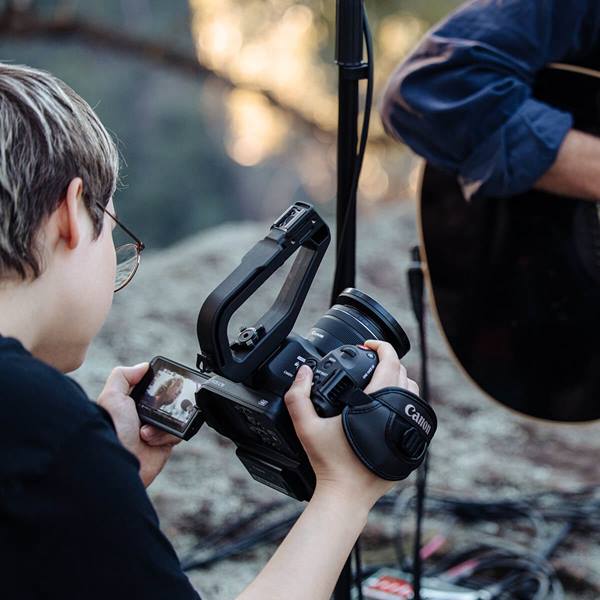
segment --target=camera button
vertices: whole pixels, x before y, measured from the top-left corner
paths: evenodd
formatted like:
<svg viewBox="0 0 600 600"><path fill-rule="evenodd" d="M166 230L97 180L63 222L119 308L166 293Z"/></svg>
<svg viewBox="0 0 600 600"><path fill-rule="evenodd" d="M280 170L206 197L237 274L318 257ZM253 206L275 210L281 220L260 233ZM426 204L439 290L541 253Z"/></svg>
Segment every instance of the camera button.
<svg viewBox="0 0 600 600"><path fill-rule="evenodd" d="M342 355L349 357L354 358L358 355L355 349L351 347L344 347L341 351Z"/></svg>
<svg viewBox="0 0 600 600"><path fill-rule="evenodd" d="M317 365L317 360L316 360L312 358L307 358L304 364L306 364L312 371Z"/></svg>

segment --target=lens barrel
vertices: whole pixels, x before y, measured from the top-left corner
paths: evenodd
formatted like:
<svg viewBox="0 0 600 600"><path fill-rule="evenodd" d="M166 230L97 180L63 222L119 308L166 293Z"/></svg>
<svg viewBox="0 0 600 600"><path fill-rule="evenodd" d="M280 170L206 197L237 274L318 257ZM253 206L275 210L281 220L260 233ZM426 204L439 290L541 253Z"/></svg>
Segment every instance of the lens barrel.
<svg viewBox="0 0 600 600"><path fill-rule="evenodd" d="M402 328L390 313L385 310L378 302L366 294L354 288L346 288L338 297L335 304L317 322L310 331L307 338L318 350L323 355L340 346L348 344L360 344L369 339L375 339L388 342L392 345L400 357L404 356L410 349L410 343L406 334Z"/></svg>

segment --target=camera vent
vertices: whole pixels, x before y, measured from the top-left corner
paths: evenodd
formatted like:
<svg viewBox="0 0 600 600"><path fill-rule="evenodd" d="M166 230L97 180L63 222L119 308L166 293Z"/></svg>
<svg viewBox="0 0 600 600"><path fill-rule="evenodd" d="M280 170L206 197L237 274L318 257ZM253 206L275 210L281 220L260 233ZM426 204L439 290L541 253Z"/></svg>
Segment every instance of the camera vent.
<svg viewBox="0 0 600 600"><path fill-rule="evenodd" d="M338 402L340 398L345 392L353 387L353 384L351 380L348 376L344 375L331 389L327 395L330 401L334 402Z"/></svg>

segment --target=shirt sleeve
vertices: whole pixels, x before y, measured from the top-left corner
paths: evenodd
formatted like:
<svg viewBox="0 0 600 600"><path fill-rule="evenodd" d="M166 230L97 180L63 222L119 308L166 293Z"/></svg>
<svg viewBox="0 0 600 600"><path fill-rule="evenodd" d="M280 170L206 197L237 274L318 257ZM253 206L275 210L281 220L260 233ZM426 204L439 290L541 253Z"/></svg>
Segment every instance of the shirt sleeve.
<svg viewBox="0 0 600 600"><path fill-rule="evenodd" d="M508 196L528 190L553 164L562 141L573 124L571 115L532 98L532 86L537 72L553 61L575 62L600 46L600 1L588 0L476 0L466 4L430 32L414 52L391 77L382 103L382 117L386 130L433 164L458 176L467 197L475 195Z"/></svg>
<svg viewBox="0 0 600 600"><path fill-rule="evenodd" d="M138 475L139 464L136 458L124 449L109 426L99 418L91 421L74 435L62 450L60 458L39 485L45 501L38 504L35 519L44 525L37 542L36 578L40 597L51 597L51 590L60 590L61 599L142 598L146 600L200 600L183 571L172 546L160 530L157 516Z"/></svg>

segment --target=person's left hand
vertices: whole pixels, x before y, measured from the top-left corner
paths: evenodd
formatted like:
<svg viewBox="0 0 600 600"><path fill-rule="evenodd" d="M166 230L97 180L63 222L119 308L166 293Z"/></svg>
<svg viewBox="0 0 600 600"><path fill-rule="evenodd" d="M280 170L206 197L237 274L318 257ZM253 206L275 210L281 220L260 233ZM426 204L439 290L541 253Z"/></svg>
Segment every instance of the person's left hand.
<svg viewBox="0 0 600 600"><path fill-rule="evenodd" d="M146 488L153 481L163 468L171 453L173 446L180 442L180 439L149 425L141 425L133 399L129 395L132 387L140 381L148 369L150 365L146 362L130 367L119 366L113 369L97 401L112 417L119 439L124 446L137 457L140 463L140 476Z"/></svg>

